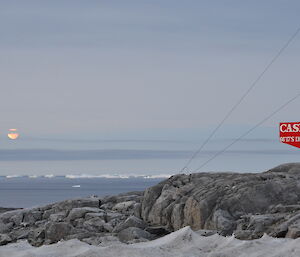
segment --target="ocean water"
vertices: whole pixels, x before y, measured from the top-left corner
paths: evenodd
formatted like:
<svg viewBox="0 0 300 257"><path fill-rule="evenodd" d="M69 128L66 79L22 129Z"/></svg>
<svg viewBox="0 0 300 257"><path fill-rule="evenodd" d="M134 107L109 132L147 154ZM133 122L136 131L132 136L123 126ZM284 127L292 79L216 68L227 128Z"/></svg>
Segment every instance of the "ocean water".
<svg viewBox="0 0 300 257"><path fill-rule="evenodd" d="M68 139L64 138L57 139L53 138L31 138L24 136L15 141L0 139L0 207L32 207L72 198L94 195L108 195L137 190L142 190L157 183L170 175L179 173L187 161L203 143L202 139L209 133L197 130L192 133L190 138L182 138L187 134L182 131L172 135L172 133L165 134L158 138L150 131L146 141L143 135L128 135L124 138L138 138L133 140L99 140L95 139L83 140L80 136ZM299 149L290 147L279 142L277 128L259 132L260 139L255 135L238 143L200 169L198 168L232 141L236 135L239 135L248 128L237 128L233 134L231 127L226 138L213 139L196 157L186 170L187 173L196 172L213 172L220 171L243 172L261 172L287 162L299 162ZM115 135L111 138L117 138L121 136ZM156 140L151 140L150 134Z"/></svg>
<svg viewBox="0 0 300 257"><path fill-rule="evenodd" d="M52 176L46 177L34 177L22 176L20 177L0 177L0 207L20 207L24 208L44 205L58 201L80 197L85 197L93 195L101 196L108 195L112 195L132 191L141 191L162 181L165 178L129 177L117 177L113 178L99 177L82 178L76 177L67 177L63 176L59 177Z"/></svg>

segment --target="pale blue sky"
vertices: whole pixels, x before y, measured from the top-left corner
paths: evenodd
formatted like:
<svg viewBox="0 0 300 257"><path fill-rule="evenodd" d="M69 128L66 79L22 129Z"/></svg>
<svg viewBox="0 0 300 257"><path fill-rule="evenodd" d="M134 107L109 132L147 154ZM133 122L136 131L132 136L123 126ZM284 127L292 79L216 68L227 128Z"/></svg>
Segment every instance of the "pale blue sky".
<svg viewBox="0 0 300 257"><path fill-rule="evenodd" d="M251 1L176 1L172 0L148 1L85 1L81 0L5 1L0 0L0 108L1 120L0 127L1 149L37 148L66 149L99 149L108 148L125 149L194 150L196 146L222 118L255 79L275 54L300 25L299 19L300 1L259 0ZM299 91L300 37L298 36L238 109L228 120L224 129L219 131L216 138L231 139L256 123ZM287 146L277 145L277 126L280 121L298 121L300 105L298 99L264 125L266 126L250 135L254 138L273 140L274 144L270 149L293 150ZM17 144L13 144L4 137L10 127L18 127L22 136ZM142 140L193 141L195 145L179 145L146 143ZM143 141L136 144L117 143L127 139ZM100 140L117 140L110 146ZM98 139L100 143L90 143L91 138ZM260 148L264 146L253 143L252 148ZM56 141L62 138L67 139L67 143ZM74 144L74 139L83 142ZM241 148L247 151L247 144Z"/></svg>

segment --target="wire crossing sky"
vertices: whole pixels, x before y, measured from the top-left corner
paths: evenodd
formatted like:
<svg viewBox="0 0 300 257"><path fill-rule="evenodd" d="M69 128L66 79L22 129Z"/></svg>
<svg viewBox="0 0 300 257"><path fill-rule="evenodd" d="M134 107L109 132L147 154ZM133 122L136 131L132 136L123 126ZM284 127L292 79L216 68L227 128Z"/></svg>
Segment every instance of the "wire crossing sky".
<svg viewBox="0 0 300 257"><path fill-rule="evenodd" d="M187 169L190 164L195 157L199 154L204 147L222 126L224 123L239 106L247 96L257 84L268 70L269 70L272 65L280 56L296 37L299 33L300 29L299 27L295 32L288 40L280 49L268 64L258 76L243 95L241 97L233 106L221 121L207 138L200 147L191 157L187 162L180 172L182 172L186 169ZM199 169L203 167L206 163L204 165L199 168ZM211 160L215 158L210 159Z"/></svg>
<svg viewBox="0 0 300 257"><path fill-rule="evenodd" d="M300 93L298 93L298 94L294 96L289 100L274 111L265 118L256 124L251 128L233 141L224 148L217 152L210 158L201 165L201 166L191 172L196 172L200 170L202 168L206 166L206 165L228 149L236 143L245 137L253 131L258 127L271 118L280 111L287 106L292 102L296 100L300 95Z"/></svg>

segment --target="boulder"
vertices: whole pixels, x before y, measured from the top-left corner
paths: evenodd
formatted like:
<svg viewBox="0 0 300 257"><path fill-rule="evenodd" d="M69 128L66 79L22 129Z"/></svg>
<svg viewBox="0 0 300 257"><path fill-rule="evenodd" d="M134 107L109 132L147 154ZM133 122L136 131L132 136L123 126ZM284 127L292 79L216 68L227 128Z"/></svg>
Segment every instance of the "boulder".
<svg viewBox="0 0 300 257"><path fill-rule="evenodd" d="M43 214L42 218L45 219L49 219L50 215L55 214L56 211L53 207L53 209L48 209L43 212Z"/></svg>
<svg viewBox="0 0 300 257"><path fill-rule="evenodd" d="M289 205L277 204L279 205L271 206L270 205L269 212L272 213L287 213L287 212L291 213L295 212L300 211L300 205L298 204Z"/></svg>
<svg viewBox="0 0 300 257"><path fill-rule="evenodd" d="M111 210L115 205L115 203L111 202L107 202L109 203L102 204L100 207L101 209L106 210Z"/></svg>
<svg viewBox="0 0 300 257"><path fill-rule="evenodd" d="M42 246L45 240L45 229L42 227L39 228L35 229L29 232L28 235L28 243L32 245L33 246L37 247Z"/></svg>
<svg viewBox="0 0 300 257"><path fill-rule="evenodd" d="M104 229L104 231L109 232L111 233L113 230L113 226L109 223L104 223L103 227Z"/></svg>
<svg viewBox="0 0 300 257"><path fill-rule="evenodd" d="M24 215L22 214L26 211L20 210L15 210L6 212L0 214L0 222L5 223L13 222L12 221L12 217L14 217L16 215Z"/></svg>
<svg viewBox="0 0 300 257"><path fill-rule="evenodd" d="M19 212L19 213L14 214L16 215L11 216L10 221L14 223L15 226L18 226L23 222L24 216L23 212Z"/></svg>
<svg viewBox="0 0 300 257"><path fill-rule="evenodd" d="M127 242L125 243L134 242L141 242L153 239L156 237L154 236L148 232L136 227L130 227L123 230L119 233L118 232L118 237L121 242Z"/></svg>
<svg viewBox="0 0 300 257"><path fill-rule="evenodd" d="M126 202L121 202L116 204L112 209L112 210L123 213L127 211L134 206L136 202L134 201L124 201Z"/></svg>
<svg viewBox="0 0 300 257"><path fill-rule="evenodd" d="M133 207L133 212L134 216L138 217L136 218L141 218L141 203L135 203Z"/></svg>
<svg viewBox="0 0 300 257"><path fill-rule="evenodd" d="M0 222L0 233L6 233L10 232L14 225L14 224L13 222L7 223Z"/></svg>
<svg viewBox="0 0 300 257"><path fill-rule="evenodd" d="M98 208L85 207L81 208L75 208L71 210L67 218L68 221L72 221L77 219L82 218L84 217L86 213L90 213L94 212L95 213L101 212L103 211Z"/></svg>
<svg viewBox="0 0 300 257"><path fill-rule="evenodd" d="M107 217L107 214L103 211L104 212L94 213L86 213L85 218L86 219L99 218L105 221Z"/></svg>
<svg viewBox="0 0 300 257"><path fill-rule="evenodd" d="M123 222L116 226L113 230L114 233L117 233L125 229L130 227L134 227L142 229L144 229L147 225L144 221L134 216L130 216Z"/></svg>
<svg viewBox="0 0 300 257"><path fill-rule="evenodd" d="M254 230L252 231L259 232L267 232L269 227L270 227L275 224L276 224L280 221L283 221L286 216L285 214L261 214L259 215L249 215L249 220L247 225L247 229Z"/></svg>
<svg viewBox="0 0 300 257"><path fill-rule="evenodd" d="M117 226L123 222L124 222L127 217L125 216L126 217L117 218L119 219L114 219L108 222L107 223L111 225L113 228Z"/></svg>
<svg viewBox="0 0 300 257"><path fill-rule="evenodd" d="M53 222L59 222L64 220L66 216L66 213L64 212L60 212L52 214L49 216L49 220Z"/></svg>
<svg viewBox="0 0 300 257"><path fill-rule="evenodd" d="M64 239L65 240L77 239L82 241L84 239L98 237L102 236L102 234L98 233L90 232L86 230L77 230L75 229L72 234L67 235Z"/></svg>
<svg viewBox="0 0 300 257"><path fill-rule="evenodd" d="M300 236L300 224L298 224L300 223L289 226L286 236L288 238L294 238L292 239L299 238Z"/></svg>
<svg viewBox="0 0 300 257"><path fill-rule="evenodd" d="M56 211L57 212L66 210L70 210L76 208L90 207L93 208L99 208L99 200L102 201L98 198L80 198L76 199L66 200L52 205L49 209L55 209Z"/></svg>
<svg viewBox="0 0 300 257"><path fill-rule="evenodd" d="M0 246L5 245L11 242L12 242L12 240L10 236L6 234L0 234Z"/></svg>
<svg viewBox="0 0 300 257"><path fill-rule="evenodd" d="M85 219L84 218L80 218L75 220L72 222L72 225L77 228L83 228L83 224L85 221Z"/></svg>
<svg viewBox="0 0 300 257"><path fill-rule="evenodd" d="M234 237L238 239L243 240L257 239L261 237L262 237L262 236L261 232L260 235L259 235L255 233L251 230L238 230L234 231Z"/></svg>
<svg viewBox="0 0 300 257"><path fill-rule="evenodd" d="M115 203L113 204L129 201L140 202L143 196L143 192L141 191L133 191L135 192L120 193L122 194L111 196L107 196L102 199L101 203L104 204L111 203Z"/></svg>
<svg viewBox="0 0 300 257"><path fill-rule="evenodd" d="M125 215L115 212L107 212L106 215L106 221L109 222L116 219L120 219L126 216L123 216Z"/></svg>
<svg viewBox="0 0 300 257"><path fill-rule="evenodd" d="M42 213L41 211L31 210L24 213L24 215L23 222L31 225L35 224L36 222L42 219Z"/></svg>
<svg viewBox="0 0 300 257"><path fill-rule="evenodd" d="M273 227L268 234L271 236L276 237L286 237L289 229L289 227L297 227L300 221L300 213L298 212L292 212L285 215L283 221L280 222L274 226ZM291 235L291 233L294 234L294 233L291 232L290 231L289 238ZM296 229L293 229L293 230L294 231ZM282 215L281 213L280 215Z"/></svg>
<svg viewBox="0 0 300 257"><path fill-rule="evenodd" d="M103 236L99 237L91 237L82 239L82 241L88 244L92 245L111 246L111 245L115 246L117 244L115 243L120 243L118 237L112 236Z"/></svg>
<svg viewBox="0 0 300 257"><path fill-rule="evenodd" d="M121 243L118 238L119 237L108 235L106 236L104 236L100 237L100 245L106 247L104 246L109 246L114 245L114 246L119 243L120 245Z"/></svg>
<svg viewBox="0 0 300 257"><path fill-rule="evenodd" d="M34 228L24 227L26 228L22 227L19 227L21 228L14 229L9 233L10 237L14 240L16 240L27 239L29 234L33 229ZM42 226L41 228L43 228Z"/></svg>
<svg viewBox="0 0 300 257"><path fill-rule="evenodd" d="M66 222L61 222L57 223L53 222L51 222L47 224L45 230L45 242L46 240L48 244L53 243L55 243L63 239L67 236L71 234L73 228L72 225Z"/></svg>
<svg viewBox="0 0 300 257"><path fill-rule="evenodd" d="M82 227L89 231L94 232L103 232L105 231L104 227L105 223L101 218L96 217L91 219L90 219L84 222Z"/></svg>
<svg viewBox="0 0 300 257"><path fill-rule="evenodd" d="M227 211L219 209L214 212L213 215L212 222L216 225L214 225L217 231L218 230L221 235L225 235L232 234L236 226L236 224L234 220L231 215Z"/></svg>
<svg viewBox="0 0 300 257"><path fill-rule="evenodd" d="M20 208L12 208L0 207L0 214L6 212L16 210L20 210Z"/></svg>

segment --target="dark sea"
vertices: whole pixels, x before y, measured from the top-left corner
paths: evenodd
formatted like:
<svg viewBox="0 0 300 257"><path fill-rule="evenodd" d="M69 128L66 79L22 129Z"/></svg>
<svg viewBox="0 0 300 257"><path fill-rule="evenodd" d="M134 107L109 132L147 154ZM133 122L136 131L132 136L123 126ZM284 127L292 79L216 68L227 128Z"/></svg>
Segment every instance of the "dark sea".
<svg viewBox="0 0 300 257"><path fill-rule="evenodd" d="M81 197L87 197L93 195L101 196L108 195L112 195L132 191L141 191L162 181L165 178L146 178L140 177L118 178L77 178L55 177L34 177L36 178L26 177L13 177L9 178L5 177L0 177L0 207L21 207L23 208L39 206L63 200Z"/></svg>

